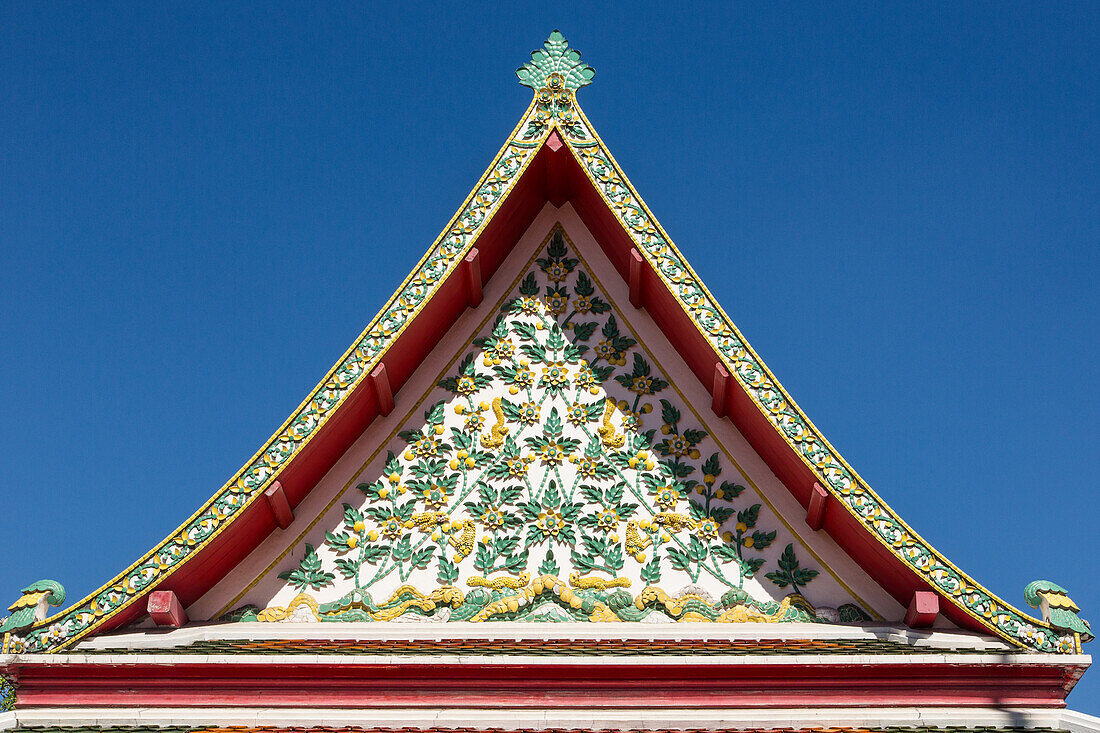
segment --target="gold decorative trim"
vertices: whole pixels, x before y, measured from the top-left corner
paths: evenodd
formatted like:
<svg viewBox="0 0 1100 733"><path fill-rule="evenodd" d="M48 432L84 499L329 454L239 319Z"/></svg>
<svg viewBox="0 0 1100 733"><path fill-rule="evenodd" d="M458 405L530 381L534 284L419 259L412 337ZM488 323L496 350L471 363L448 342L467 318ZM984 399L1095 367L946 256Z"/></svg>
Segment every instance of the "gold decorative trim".
<svg viewBox="0 0 1100 733"><path fill-rule="evenodd" d="M310 594L302 593L294 597L287 606L270 606L257 613L255 620L261 622L287 622L299 608L307 608L314 622L337 621L349 613L357 613L356 619L368 618L372 621L392 621L414 610L426 617L442 606L457 608L469 603L485 604L469 619L474 623L488 622L503 617L508 618L546 601L552 602L578 618L593 622L613 622L636 621L654 609L677 622L751 623L814 622L816 610L802 595L793 592L777 603L763 604L750 600L725 607L722 601L715 602L697 593L683 593L673 596L657 586L646 586L635 598L621 590L610 596L603 591L629 585L628 582L578 578L572 573L569 584L554 575L546 574L533 578L525 572L521 578L503 577L494 579L470 578L469 584L493 593L492 599L475 599L452 586L445 586L426 593L411 585L402 585L383 602L376 605L365 594L322 605ZM615 595L623 596L615 602Z"/></svg>

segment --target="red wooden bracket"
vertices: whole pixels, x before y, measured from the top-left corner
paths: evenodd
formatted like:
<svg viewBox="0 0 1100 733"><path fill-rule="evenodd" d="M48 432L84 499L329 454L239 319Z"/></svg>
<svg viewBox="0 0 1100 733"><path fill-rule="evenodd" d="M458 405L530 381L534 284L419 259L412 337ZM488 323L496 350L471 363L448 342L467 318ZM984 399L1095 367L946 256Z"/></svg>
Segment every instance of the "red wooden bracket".
<svg viewBox="0 0 1100 733"><path fill-rule="evenodd" d="M383 416L390 414L394 407L394 397L388 377L387 371L384 363L380 363L369 375L369 379L374 386L378 401L380 414Z"/></svg>
<svg viewBox="0 0 1100 733"><path fill-rule="evenodd" d="M719 417L725 417L726 413L726 403L730 380L730 375L721 363L715 363L712 385L712 410Z"/></svg>
<svg viewBox="0 0 1100 733"><path fill-rule="evenodd" d="M176 594L172 591L153 591L147 598L147 611L152 620L159 626L169 626L177 628L185 625L188 621L186 613Z"/></svg>
<svg viewBox="0 0 1100 733"><path fill-rule="evenodd" d="M643 258L636 248L632 248L630 252L629 271L629 277L628 281L629 289L629 302L636 308L640 308L644 305L642 287L643 266L644 262Z"/></svg>
<svg viewBox="0 0 1100 733"><path fill-rule="evenodd" d="M285 493L284 489L279 481L275 481L265 490L264 495L275 519L277 525L282 529L288 528L292 523L294 519L294 514Z"/></svg>
<svg viewBox="0 0 1100 733"><path fill-rule="evenodd" d="M476 307L481 303L483 296L483 285L480 264L479 250L476 248L471 248L463 261L464 276L466 281L468 297L468 303L470 307Z"/></svg>
<svg viewBox="0 0 1100 733"><path fill-rule="evenodd" d="M932 626L939 612L939 598L936 593L929 591L916 591L910 603L904 618L904 623L911 628L927 628Z"/></svg>
<svg viewBox="0 0 1100 733"><path fill-rule="evenodd" d="M815 481L812 487L807 511L806 522L809 527L816 531L822 528L828 504L829 494L827 490Z"/></svg>

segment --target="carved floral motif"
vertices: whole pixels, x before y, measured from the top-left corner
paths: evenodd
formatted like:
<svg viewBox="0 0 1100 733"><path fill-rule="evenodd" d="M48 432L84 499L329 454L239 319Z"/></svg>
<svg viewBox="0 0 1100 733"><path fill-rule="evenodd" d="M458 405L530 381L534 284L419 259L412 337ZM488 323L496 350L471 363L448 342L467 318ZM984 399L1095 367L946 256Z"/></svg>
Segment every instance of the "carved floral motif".
<svg viewBox="0 0 1100 733"><path fill-rule="evenodd" d="M739 592L723 603L696 596L691 618L715 620L734 607L747 605L758 615L778 612L741 589L766 564L762 553L776 540L777 531L760 526L762 504L743 501L744 487L729 479L719 452L705 430L687 420L667 377L653 366L557 228L496 317L440 383L420 426L400 432L405 448L390 452L378 479L360 484L363 502L343 504L343 526L325 534L328 562L308 543L299 563L278 575L301 593L349 583L356 598L364 599L389 576L403 584L430 576L441 589L464 585L485 589L451 596L450 620L531 616L547 587L565 598L569 618L633 620L648 614L647 597L674 618L681 618L682 602L674 613L658 583L693 586L704 580ZM765 579L798 595L819 573L801 565L790 542ZM814 619L812 606L802 598L785 603L804 613L779 614L782 619ZM631 586L627 564L647 587L635 598L617 589ZM365 615L375 619L403 600L397 596L381 606L363 606ZM320 616L347 618L346 603L337 602L338 612L319 611ZM556 579L569 574L569 587ZM421 605L415 613L435 612Z"/></svg>

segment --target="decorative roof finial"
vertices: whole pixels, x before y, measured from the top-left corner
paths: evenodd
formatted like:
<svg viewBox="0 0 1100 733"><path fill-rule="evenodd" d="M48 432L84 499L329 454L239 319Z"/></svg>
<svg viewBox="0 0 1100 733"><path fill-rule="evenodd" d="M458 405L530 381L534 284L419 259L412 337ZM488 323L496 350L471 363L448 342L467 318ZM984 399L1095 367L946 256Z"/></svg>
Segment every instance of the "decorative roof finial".
<svg viewBox="0 0 1100 733"><path fill-rule="evenodd" d="M1094 636L1088 623L1079 616L1080 608L1069 598L1067 590L1051 581L1039 580L1028 584L1025 590L1025 600L1031 607L1041 609L1044 621L1057 629L1074 633L1080 641L1090 641Z"/></svg>
<svg viewBox="0 0 1100 733"><path fill-rule="evenodd" d="M36 623L46 618L48 607L61 605L65 599L65 592L61 584L51 580L40 580L22 589L21 597L10 606L11 615L0 622L0 634L22 631Z"/></svg>
<svg viewBox="0 0 1100 733"><path fill-rule="evenodd" d="M578 89L590 83L595 75L595 70L580 61L580 54L577 50L569 48L568 42L558 30L554 30L541 48L531 53L532 61L525 63L516 73L520 83L533 89L543 102L549 103L554 96L565 94L566 98ZM543 92L547 95L545 101L541 99Z"/></svg>

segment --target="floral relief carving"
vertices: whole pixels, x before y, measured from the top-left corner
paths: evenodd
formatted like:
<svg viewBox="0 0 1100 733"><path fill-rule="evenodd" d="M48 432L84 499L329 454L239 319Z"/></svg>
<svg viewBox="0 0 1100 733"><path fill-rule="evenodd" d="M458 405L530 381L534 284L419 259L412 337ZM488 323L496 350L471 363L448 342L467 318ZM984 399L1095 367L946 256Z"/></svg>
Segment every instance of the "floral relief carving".
<svg viewBox="0 0 1100 733"><path fill-rule="evenodd" d="M418 599L449 588L448 619L457 620L548 617L576 620L639 620L654 610L672 618L719 620L737 607L745 618L778 613L779 601L750 594L745 586L767 563L762 553L776 541L777 531L762 525L762 504L747 502L708 433L685 417L677 393L622 323L557 228L494 319L439 382L419 426L399 432L404 448L390 451L378 478L358 485L363 501L344 503L342 527L325 533L326 563L308 543L299 564L278 575L303 593L333 586L340 575L360 605L343 600L318 606L320 618L384 618L412 592ZM772 571L760 578L777 590L796 593L775 620L817 620L803 592L819 571L801 566L793 543L788 543ZM397 582L402 586L378 607L371 593ZM441 606L410 605L413 614L433 615ZM673 599L657 584L693 590ZM644 587L636 596L624 591L637 581ZM563 588L576 603L560 602Z"/></svg>

